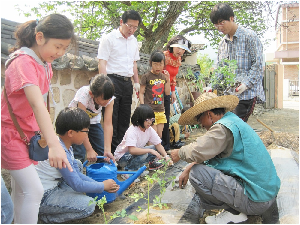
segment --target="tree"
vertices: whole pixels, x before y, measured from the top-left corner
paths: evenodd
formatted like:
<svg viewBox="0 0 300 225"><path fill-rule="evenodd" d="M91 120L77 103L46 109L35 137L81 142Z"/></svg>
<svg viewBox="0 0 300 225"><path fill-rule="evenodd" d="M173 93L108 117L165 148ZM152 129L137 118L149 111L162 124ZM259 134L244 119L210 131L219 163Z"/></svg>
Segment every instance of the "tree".
<svg viewBox="0 0 300 225"><path fill-rule="evenodd" d="M211 71L212 73L213 63L214 65L214 60L210 59L208 54L198 54L197 60L197 64L199 65L201 69L200 68L200 73L206 76L207 77L209 77L210 73Z"/></svg>
<svg viewBox="0 0 300 225"><path fill-rule="evenodd" d="M153 50L158 48L162 49L164 45L170 38L176 34L186 35L187 34L191 36L204 33L205 37L210 41L212 46L216 46L222 37L214 27L210 20L209 16L212 9L215 4L219 3L219 1L72 1L52 1L40 3L38 7L33 8L30 12L26 12L27 14L34 13L38 18L54 12L63 13L68 16L68 13L75 26L79 36L94 40L98 39L104 34L119 26L121 16L124 11L131 9L135 10L139 12L143 20L135 34L142 43L141 52L149 53ZM262 37L274 18L271 17L276 9L276 5L280 4L280 2L272 1L230 1L226 3L231 5L234 10L236 20L238 24L255 30L258 36Z"/></svg>

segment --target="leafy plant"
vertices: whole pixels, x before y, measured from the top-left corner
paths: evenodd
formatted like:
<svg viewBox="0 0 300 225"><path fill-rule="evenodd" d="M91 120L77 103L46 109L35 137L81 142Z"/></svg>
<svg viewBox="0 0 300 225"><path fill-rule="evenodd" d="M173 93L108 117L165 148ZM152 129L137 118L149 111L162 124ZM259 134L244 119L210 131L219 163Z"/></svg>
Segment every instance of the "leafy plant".
<svg viewBox="0 0 300 225"><path fill-rule="evenodd" d="M223 59L219 64L217 69L215 70L213 74L210 78L211 84L214 89L224 90L228 90L228 88L234 87L238 81L236 77L237 62L238 61L234 60Z"/></svg>
<svg viewBox="0 0 300 225"><path fill-rule="evenodd" d="M167 178L167 181L165 175L165 174L168 167L168 164L171 159L170 159L167 161L163 159L158 161L163 164L163 166L159 171L158 169L157 174L163 175L156 178L157 181L160 186L160 195L158 196L156 195L154 200L153 201L153 206L158 206L161 210L163 207L168 208L166 203L162 203L161 200L163 196L166 191L166 184L170 181L172 182L172 186L173 188L175 184L175 180L176 176L172 176Z"/></svg>
<svg viewBox="0 0 300 225"><path fill-rule="evenodd" d="M167 207L167 205L162 203L161 202L162 195L164 194L166 190L166 186L165 173L166 172L169 160L167 161L163 159L158 162L160 162L164 164L164 166L156 171L152 176L146 175L145 178L147 181L147 188L148 188L147 192L147 196L145 197L143 193L138 194L136 193L130 196L131 198L135 199L135 203L136 202L140 199L145 199L147 202L147 221L149 221L150 201L150 185L151 185L155 182L157 182L160 186L160 190L161 194L159 198L159 196L155 196L155 199L152 201L155 202L152 206L159 206L161 210L163 206ZM176 176L171 176L173 177L167 178L170 180L175 180ZM138 205L138 210L135 211L139 212L143 209L139 206ZM159 174L163 174L163 178L160 178ZM174 186L176 182L172 181L172 186Z"/></svg>
<svg viewBox="0 0 300 225"><path fill-rule="evenodd" d="M140 199L145 199L147 202L147 209L148 207L147 216L147 221L149 221L150 202L150 184L153 184L155 180L157 177L157 173L154 173L151 177L148 175L145 176L145 178L147 181L147 189L148 187L147 194L147 198L146 196L145 198L143 193L138 194L136 193L130 196L131 198L135 199L135 203L136 202ZM143 209L139 206L138 205L138 210L135 211L139 212Z"/></svg>
<svg viewBox="0 0 300 225"><path fill-rule="evenodd" d="M195 75L191 69L192 68L188 68L187 71L187 76L186 74L187 81L186 79L189 89L190 87L190 91L203 92L204 84L205 84L204 75L200 73L198 76Z"/></svg>
<svg viewBox="0 0 300 225"><path fill-rule="evenodd" d="M127 213L125 209L122 209L122 211L116 211L111 217L110 215L110 219L107 221L104 208L104 204L107 203L106 196L104 196L100 199L98 200L97 201L98 197L97 195L93 200L90 200L89 205L94 204L96 204L102 212L104 217L105 224L106 224L110 221L116 218L121 217L123 218L127 216L128 217L133 220L138 220L136 216L132 215L127 215Z"/></svg>

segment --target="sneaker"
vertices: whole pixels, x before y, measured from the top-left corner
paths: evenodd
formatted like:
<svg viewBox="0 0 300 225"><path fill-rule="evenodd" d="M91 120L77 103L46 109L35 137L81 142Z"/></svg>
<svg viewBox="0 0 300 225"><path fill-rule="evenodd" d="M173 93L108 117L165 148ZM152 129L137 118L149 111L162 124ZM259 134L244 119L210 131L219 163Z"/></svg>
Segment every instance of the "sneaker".
<svg viewBox="0 0 300 225"><path fill-rule="evenodd" d="M208 224L226 224L230 222L237 223L239 223L247 220L248 218L246 217L248 216L243 213L241 213L237 215L235 215L225 210L223 210L223 211L213 216L208 216L205 218L205 222Z"/></svg>
<svg viewBox="0 0 300 225"><path fill-rule="evenodd" d="M121 177L122 179L126 180L131 176L133 175L131 174L122 174ZM137 177L134 181L134 183L136 183L140 181L139 177L138 179Z"/></svg>
<svg viewBox="0 0 300 225"><path fill-rule="evenodd" d="M149 162L149 170L156 170L164 166L163 165L163 164L156 161L157 160L152 160L154 161Z"/></svg>

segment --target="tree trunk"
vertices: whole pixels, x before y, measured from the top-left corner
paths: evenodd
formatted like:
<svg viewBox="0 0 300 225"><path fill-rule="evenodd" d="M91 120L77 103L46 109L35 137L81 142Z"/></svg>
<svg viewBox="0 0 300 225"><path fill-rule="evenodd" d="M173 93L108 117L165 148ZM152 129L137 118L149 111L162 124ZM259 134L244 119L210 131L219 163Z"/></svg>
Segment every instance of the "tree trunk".
<svg viewBox="0 0 300 225"><path fill-rule="evenodd" d="M185 1L171 1L168 9L165 15L164 20L162 20L155 31L150 31L144 32L145 34L143 44L140 51L144 53L149 54L154 50L158 49L162 49L164 44L167 43L170 31L180 14L181 14L186 3Z"/></svg>

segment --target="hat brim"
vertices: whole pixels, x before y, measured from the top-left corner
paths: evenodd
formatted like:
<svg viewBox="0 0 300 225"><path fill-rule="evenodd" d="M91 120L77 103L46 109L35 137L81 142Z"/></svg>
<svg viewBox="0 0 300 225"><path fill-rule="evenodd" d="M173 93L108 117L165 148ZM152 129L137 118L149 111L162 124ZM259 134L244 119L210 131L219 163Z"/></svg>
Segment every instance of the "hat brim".
<svg viewBox="0 0 300 225"><path fill-rule="evenodd" d="M180 117L178 121L179 126L180 125L194 125L199 124L196 119L196 116L206 111L217 108L225 108L225 112L232 111L237 106L239 102L239 98L236 96L230 95L226 95L224 96L219 96L215 98L206 100L200 103L195 105L183 113Z"/></svg>
<svg viewBox="0 0 300 225"><path fill-rule="evenodd" d="M191 50L189 48L184 45L180 44L173 44L169 46L172 47L178 47L187 51L190 53L191 53Z"/></svg>

